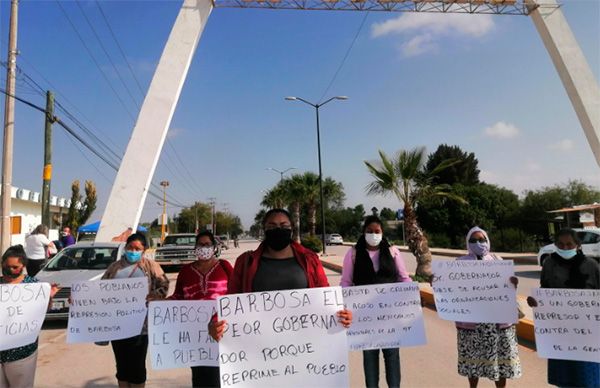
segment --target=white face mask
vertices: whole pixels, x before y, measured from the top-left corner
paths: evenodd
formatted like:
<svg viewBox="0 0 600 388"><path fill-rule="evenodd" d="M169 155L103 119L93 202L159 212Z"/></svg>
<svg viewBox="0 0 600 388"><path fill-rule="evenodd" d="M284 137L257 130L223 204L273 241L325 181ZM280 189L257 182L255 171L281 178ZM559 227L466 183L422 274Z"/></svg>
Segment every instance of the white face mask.
<svg viewBox="0 0 600 388"><path fill-rule="evenodd" d="M368 245L375 247L379 245L382 240L383 236L381 233L365 233L365 239Z"/></svg>
<svg viewBox="0 0 600 388"><path fill-rule="evenodd" d="M212 258L214 254L214 249L211 245L211 247L202 247L196 248L195 253L197 257L198 260L208 260Z"/></svg>

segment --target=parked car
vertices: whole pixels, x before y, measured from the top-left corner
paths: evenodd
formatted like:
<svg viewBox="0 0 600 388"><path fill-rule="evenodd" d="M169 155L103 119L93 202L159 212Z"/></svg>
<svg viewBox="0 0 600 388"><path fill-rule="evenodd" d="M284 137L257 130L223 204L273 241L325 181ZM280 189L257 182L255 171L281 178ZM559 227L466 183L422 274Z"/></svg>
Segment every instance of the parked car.
<svg viewBox="0 0 600 388"><path fill-rule="evenodd" d="M193 233L178 233L166 236L163 242L155 251L154 260L164 266L175 265L180 265L186 263L196 261L195 246L196 235Z"/></svg>
<svg viewBox="0 0 600 388"><path fill-rule="evenodd" d="M341 235L339 234L334 233L326 235L325 241L327 245L342 245L343 243L343 239Z"/></svg>
<svg viewBox="0 0 600 388"><path fill-rule="evenodd" d="M574 229L581 242L581 247L584 254L589 257L600 261L600 228L593 229ZM538 264L541 266L546 258L556 251L556 246L552 243L541 248L538 254Z"/></svg>
<svg viewBox="0 0 600 388"><path fill-rule="evenodd" d="M57 283L61 288L55 296L45 319L68 319L69 301L71 285L76 282L99 280L111 263L115 262L123 254L125 243L111 242L106 243L84 242L79 242L60 251L37 273L36 277L40 282Z"/></svg>

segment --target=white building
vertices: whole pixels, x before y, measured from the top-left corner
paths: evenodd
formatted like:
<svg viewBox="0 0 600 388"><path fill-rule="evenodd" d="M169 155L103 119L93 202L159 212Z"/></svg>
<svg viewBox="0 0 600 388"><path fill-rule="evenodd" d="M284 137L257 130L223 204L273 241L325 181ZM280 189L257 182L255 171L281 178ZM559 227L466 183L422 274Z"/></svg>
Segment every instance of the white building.
<svg viewBox="0 0 600 388"><path fill-rule="evenodd" d="M11 245L20 244L24 244L25 236L29 233L42 222L41 207L41 194L27 189L19 188L13 186L11 192ZM50 240L54 240L58 239L58 233L63 221L63 215L66 219L71 200L55 196L51 196L50 201L50 215L51 222L49 236Z"/></svg>

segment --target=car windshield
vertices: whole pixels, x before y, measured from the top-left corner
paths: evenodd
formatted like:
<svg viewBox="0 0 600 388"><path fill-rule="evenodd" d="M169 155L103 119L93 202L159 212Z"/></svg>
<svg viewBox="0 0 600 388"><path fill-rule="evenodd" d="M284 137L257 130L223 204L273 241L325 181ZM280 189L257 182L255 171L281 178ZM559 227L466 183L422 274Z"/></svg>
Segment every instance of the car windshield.
<svg viewBox="0 0 600 388"><path fill-rule="evenodd" d="M167 236L164 241L164 245L190 245L194 246L195 244L195 236Z"/></svg>
<svg viewBox="0 0 600 388"><path fill-rule="evenodd" d="M53 271L66 270L83 269L91 269L98 270L107 269L110 264L117 260L118 247L79 247L67 248L58 253L49 263L44 270Z"/></svg>

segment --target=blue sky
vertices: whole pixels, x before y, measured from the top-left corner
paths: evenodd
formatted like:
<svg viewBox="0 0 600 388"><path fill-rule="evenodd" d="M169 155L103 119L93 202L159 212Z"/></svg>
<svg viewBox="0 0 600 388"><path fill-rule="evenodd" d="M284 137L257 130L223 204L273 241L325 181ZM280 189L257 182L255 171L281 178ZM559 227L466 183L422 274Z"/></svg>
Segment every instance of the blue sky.
<svg viewBox="0 0 600 388"><path fill-rule="evenodd" d="M335 101L321 110L321 138L324 174L344 183L348 205L399 207L395 198L367 197L363 190L370 179L362 161L376 159L378 148L389 152L424 145L431 152L441 143L453 144L476 154L484 181L507 187L516 192L564 182L573 177L600 188L600 174L570 102L538 34L528 17L471 15L370 13L348 58L326 96L348 95L348 101ZM184 205L216 196L218 206L240 215L247 228L258 208L263 191L278 182L279 175L265 168L318 171L314 109L301 103L284 101L284 96L293 95L316 101L322 96L364 19L365 13L216 9L211 15L188 74L154 181L170 180L169 194ZM135 116L142 97L94 2L81 2L82 8L93 24L137 103L131 100L74 1L60 2L127 107L122 106L55 1L22 1L20 7L18 65L44 88L55 89L60 102L119 153L123 152L134 124L126 109ZM177 1L126 2L104 1L101 5L145 92L181 2ZM92 179L98 184L99 208L93 218L99 220L116 173L86 150L87 160L58 126L54 126L53 195L69 196L72 179ZM43 116L25 106L17 105L13 185L41 191L41 173L43 162ZM596 76L600 79L600 3L594 0L566 1L562 9ZM9 2L0 1L1 55L5 61ZM141 221L150 221L161 211L156 199L148 196ZM43 106L45 100L30 89L21 85L16 94Z"/></svg>

